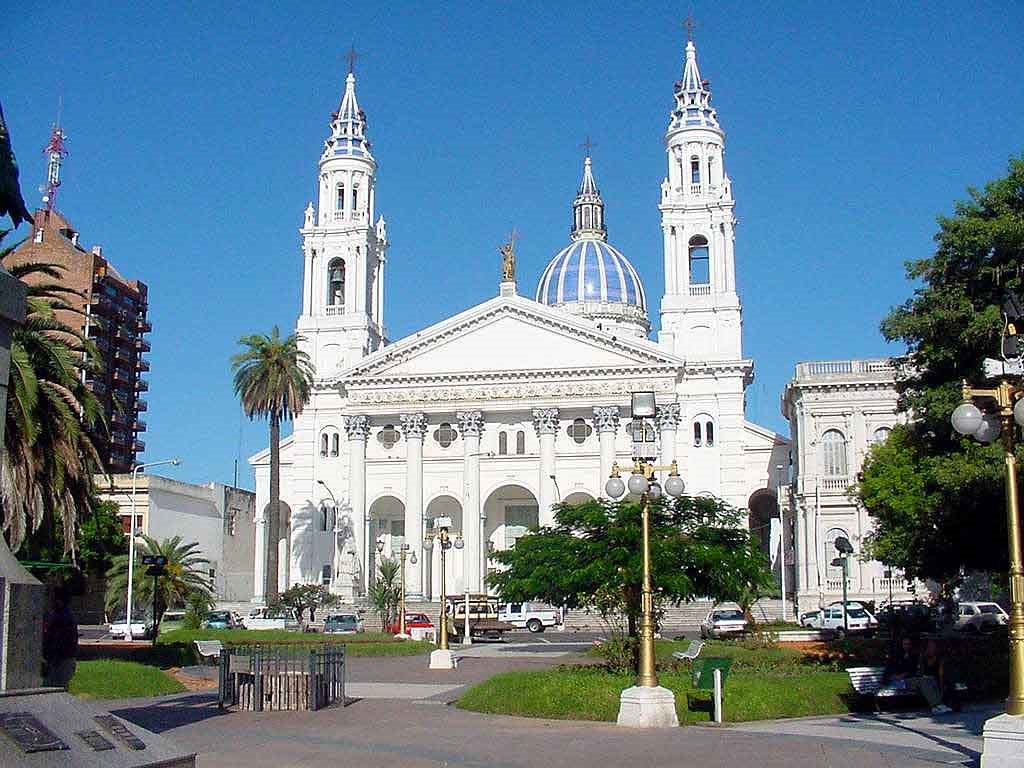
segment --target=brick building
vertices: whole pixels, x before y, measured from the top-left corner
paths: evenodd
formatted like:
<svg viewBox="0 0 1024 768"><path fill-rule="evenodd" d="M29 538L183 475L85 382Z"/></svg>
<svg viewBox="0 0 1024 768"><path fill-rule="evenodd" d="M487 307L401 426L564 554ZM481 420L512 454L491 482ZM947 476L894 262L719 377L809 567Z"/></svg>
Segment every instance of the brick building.
<svg viewBox="0 0 1024 768"><path fill-rule="evenodd" d="M146 285L140 281L125 279L103 255L101 246L97 245L88 250L80 243L78 231L56 210L39 209L35 212L32 236L12 254L12 263L43 262L54 264L63 269L62 284L80 293L81 297L67 297L66 302L82 312L57 311L58 318L68 326L78 329L95 343L102 366L101 371L89 375L86 381L101 403L110 435L94 435L98 451L111 473L130 472L137 456L146 448L140 437L147 427L140 415L148 408L142 396L149 386L141 374L150 368L144 357L150 346L144 335L152 329L147 319L148 302Z"/></svg>

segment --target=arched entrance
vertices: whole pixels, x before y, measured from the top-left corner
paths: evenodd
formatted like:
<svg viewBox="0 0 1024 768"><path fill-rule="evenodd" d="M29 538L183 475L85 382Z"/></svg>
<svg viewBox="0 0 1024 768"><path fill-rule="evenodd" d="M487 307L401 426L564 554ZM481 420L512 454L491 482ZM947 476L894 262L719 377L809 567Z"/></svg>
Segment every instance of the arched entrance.
<svg viewBox="0 0 1024 768"><path fill-rule="evenodd" d="M431 499L425 510L425 530L432 531L435 518L448 517L452 522L450 533L452 537L461 536L463 525L462 507L459 501L452 496L445 494ZM440 548L435 544L428 552L420 553L425 555L424 563L427 568L423 578L427 593L425 597L430 600L439 599L440 591ZM446 590L448 594L457 594L463 590L463 559L465 551L451 547L446 554Z"/></svg>
<svg viewBox="0 0 1024 768"><path fill-rule="evenodd" d="M378 558L391 558L397 555L404 541L405 505L400 499L391 495L383 495L374 500L369 509L369 520L367 564L368 583L372 584L376 579ZM382 553L377 553L377 541L383 542Z"/></svg>
<svg viewBox="0 0 1024 768"><path fill-rule="evenodd" d="M778 518L779 514L777 501L774 493L767 489L760 489L750 496L748 503L748 525L751 532L759 544L761 551L768 557L770 561L774 562L774 552L777 546L775 532L776 524L772 521Z"/></svg>
<svg viewBox="0 0 1024 768"><path fill-rule="evenodd" d="M488 553L495 551L514 548L516 540L539 525L539 506L537 498L528 488L515 484L507 484L494 489L487 497L483 507L485 518L484 545L485 551L480 554L486 567L483 572L488 574L494 570L495 564L489 560Z"/></svg>

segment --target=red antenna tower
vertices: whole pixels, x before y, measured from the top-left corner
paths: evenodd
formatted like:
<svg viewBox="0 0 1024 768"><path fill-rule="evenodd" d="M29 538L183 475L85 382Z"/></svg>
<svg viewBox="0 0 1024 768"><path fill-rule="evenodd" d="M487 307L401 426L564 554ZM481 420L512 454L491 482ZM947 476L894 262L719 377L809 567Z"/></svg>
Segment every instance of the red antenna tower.
<svg viewBox="0 0 1024 768"><path fill-rule="evenodd" d="M60 175L61 166L64 158L68 156L68 152L65 147L66 135L58 123L54 124L49 141L43 152L48 156L48 165L47 182L39 189L44 193L42 200L48 212L53 210L55 202L57 191L61 184Z"/></svg>

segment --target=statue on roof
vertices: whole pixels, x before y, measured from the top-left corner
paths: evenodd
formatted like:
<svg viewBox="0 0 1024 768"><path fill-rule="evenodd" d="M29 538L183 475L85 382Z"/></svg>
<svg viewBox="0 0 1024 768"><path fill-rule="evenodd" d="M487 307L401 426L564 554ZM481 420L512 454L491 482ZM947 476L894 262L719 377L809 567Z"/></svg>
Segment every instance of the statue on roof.
<svg viewBox="0 0 1024 768"><path fill-rule="evenodd" d="M509 236L509 243L499 246L499 251L502 255L502 278L504 282L515 282L515 270L516 260L514 251L517 234L514 229Z"/></svg>

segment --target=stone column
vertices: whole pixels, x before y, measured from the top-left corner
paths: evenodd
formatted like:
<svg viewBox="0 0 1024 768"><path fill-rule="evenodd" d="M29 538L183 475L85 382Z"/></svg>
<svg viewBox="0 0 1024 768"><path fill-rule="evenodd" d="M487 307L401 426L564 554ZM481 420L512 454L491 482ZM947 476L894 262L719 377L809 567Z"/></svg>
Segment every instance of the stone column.
<svg viewBox="0 0 1024 768"><path fill-rule="evenodd" d="M539 522L541 526L552 525L554 521L552 506L559 501L552 478L555 473L555 439L559 423L557 407L556 408L534 409L532 413L536 432L540 443L540 461L538 487L539 493Z"/></svg>
<svg viewBox="0 0 1024 768"><path fill-rule="evenodd" d="M425 571L424 563L423 534L423 441L427 428L427 419L424 413L400 414L401 428L406 440L406 493L405 516L405 542L410 546L410 555L416 553L417 564L412 564L409 558L406 562L406 589L408 598L419 600L424 594L423 575Z"/></svg>
<svg viewBox="0 0 1024 768"><path fill-rule="evenodd" d="M357 556L361 565L361 582L364 593L369 584L369 552L366 540L367 520L365 474L366 443L369 433L369 418L364 415L344 416L344 426L349 443L349 499L351 507L353 537L356 543Z"/></svg>
<svg viewBox="0 0 1024 768"><path fill-rule="evenodd" d="M676 433L680 420L680 403L669 403L658 407L656 416L660 433L661 451L660 464L669 465L676 459ZM714 439L720 439L717 434Z"/></svg>
<svg viewBox="0 0 1024 768"><path fill-rule="evenodd" d="M257 509L255 515L254 592L252 602L256 604L264 604L266 599L267 534L267 521L263 509Z"/></svg>
<svg viewBox="0 0 1024 768"><path fill-rule="evenodd" d="M603 495L603 490L612 470L612 466L615 460L617 431L619 426L619 406L598 406L593 408L593 422L599 438L600 456L600 473L596 487L598 495Z"/></svg>
<svg viewBox="0 0 1024 768"><path fill-rule="evenodd" d="M466 592L483 592L481 567L483 540L479 463L480 459L480 439L484 425L483 413L479 411L469 411L456 413L464 448L464 497L462 514L463 518L464 560L464 588Z"/></svg>

